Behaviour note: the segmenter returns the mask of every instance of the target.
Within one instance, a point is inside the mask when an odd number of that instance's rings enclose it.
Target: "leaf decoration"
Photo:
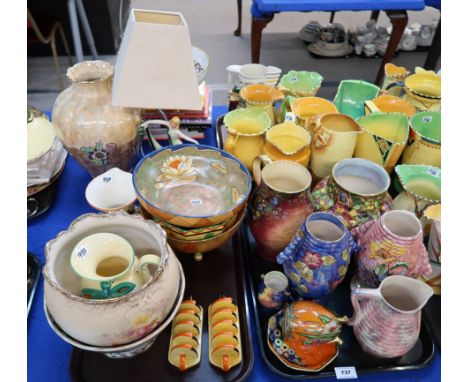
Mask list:
[[[332,256],[322,256],[322,258],[321,258],[324,265],[329,266],[335,263],[336,261],[336,259]]]
[[[373,270],[376,275],[382,275],[386,273],[387,272],[387,268],[386,264],[380,264],[376,266],[375,266]]]
[[[349,253],[348,249],[345,249],[342,253],[342,259],[343,261],[347,261],[349,258]]]
[[[318,314],[320,315],[318,316],[319,318],[322,322],[322,323],[327,324],[331,321],[331,318],[327,316],[323,315]]]
[[[339,266],[338,273],[342,278],[346,273],[347,271],[347,267],[345,266],[341,266],[340,268]]]
[[[409,267],[408,263],[404,262],[394,262],[389,268],[389,272],[397,268],[401,267],[407,269],[405,270],[409,269]]]

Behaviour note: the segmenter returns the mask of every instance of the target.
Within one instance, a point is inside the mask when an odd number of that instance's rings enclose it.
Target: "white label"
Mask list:
[[[352,367],[336,367],[334,368],[337,380],[338,379],[356,379],[358,378],[357,373],[355,367],[350,366]]]
[[[200,206],[202,203],[203,202],[199,199],[193,199],[195,200],[191,200],[192,207],[193,206]]]
[[[422,122],[427,123],[433,122],[432,121],[432,116],[425,116],[422,118]]]
[[[86,256],[88,251],[87,252],[87,248],[83,247],[84,248],[80,248],[79,251],[76,252],[76,255],[80,258],[82,258]]]
[[[291,83],[293,84],[297,82],[298,81],[298,77],[294,76],[292,78],[291,76],[290,83]]]
[[[287,112],[285,116],[285,123],[286,121],[293,122],[297,119],[296,118],[295,114],[291,112]]]
[[[107,183],[111,181],[111,177],[103,177],[102,179],[104,183]]]

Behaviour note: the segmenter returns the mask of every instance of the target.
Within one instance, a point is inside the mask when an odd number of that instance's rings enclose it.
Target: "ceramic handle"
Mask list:
[[[389,85],[384,89],[388,91],[390,89],[396,86],[404,87],[404,82],[402,81],[397,81],[399,82],[394,82],[389,84]]]
[[[299,244],[301,240],[297,234],[296,233],[291,241],[282,252],[280,252],[276,258],[276,260],[278,264],[282,264],[287,261],[290,260],[294,260],[294,256],[297,245]],[[300,227],[298,231],[302,229]]]
[[[161,256],[159,255],[152,254],[149,254],[142,256],[139,261],[138,268],[138,272],[142,274],[144,279],[146,283],[149,279],[153,276],[149,273],[148,266],[151,265],[151,264],[157,266],[155,267],[159,267],[161,260]]]
[[[374,102],[369,100],[364,102],[366,110],[367,109],[372,114],[383,114],[381,110],[376,106]]]
[[[304,125],[305,129],[312,133],[312,132],[316,133],[315,132],[320,125],[320,123],[321,115],[317,115],[309,117],[308,117],[304,119]]]
[[[368,298],[381,299],[382,297],[379,289],[357,288],[351,292],[351,301],[354,309],[353,316],[346,323],[350,326],[356,325],[362,317],[360,310],[359,299],[364,299]]]
[[[262,165],[264,166],[269,164],[273,162],[272,161],[267,155],[261,155],[254,158],[252,166],[253,166],[253,174],[255,182],[258,188],[259,185],[260,187],[262,177],[261,174],[262,169]]]

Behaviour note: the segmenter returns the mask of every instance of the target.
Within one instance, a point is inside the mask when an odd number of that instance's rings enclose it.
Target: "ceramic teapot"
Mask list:
[[[335,359],[338,354],[338,347],[342,342],[339,337],[343,323],[347,321],[347,317],[337,317],[334,313],[322,306],[312,301],[303,300],[293,302],[270,318],[268,322],[268,344],[271,351],[283,363],[292,369],[306,371],[318,371],[322,369]]]
[[[347,323],[353,327],[354,333],[364,351],[376,357],[383,358],[393,358],[402,356],[412,349],[419,336],[421,320],[421,311],[433,293],[432,289],[423,282],[399,275],[394,275],[385,279],[377,289],[366,289],[352,286],[351,300],[354,310],[354,315]]]
[[[354,240],[342,221],[332,213],[317,212],[311,214],[297,232],[293,240],[277,257],[277,262],[283,265],[285,273],[288,277],[295,292],[300,296],[307,299],[319,299],[335,289],[344,279],[350,262],[351,256],[356,252],[357,246]]]

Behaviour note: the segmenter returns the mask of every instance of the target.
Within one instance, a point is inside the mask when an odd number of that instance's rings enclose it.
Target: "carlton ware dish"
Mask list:
[[[118,211],[107,214],[85,214],[73,221],[68,229],[58,234],[56,238],[48,242],[45,249],[46,263],[43,270],[45,303],[54,320],[67,335],[88,345],[106,347],[132,343],[153,331],[166,318],[176,302],[180,286],[184,281],[179,262],[166,241],[166,235],[159,225],[140,216]],[[157,254],[161,258],[159,266],[147,283],[137,290],[119,297],[101,300],[87,299],[79,296],[81,289],[81,278],[74,272],[70,263],[70,254],[77,243],[89,235],[101,232],[112,233],[121,236],[129,242],[137,256],[149,253]]]
[[[248,85],[242,88],[240,92],[240,96],[245,102],[247,107],[252,108],[260,108],[266,111],[268,114],[273,125],[276,121],[276,115],[274,105],[276,102],[281,100],[284,98],[284,94],[279,90],[271,86],[266,85],[262,84],[251,84],[253,85]]]
[[[383,113],[403,113],[409,118],[413,117],[416,112],[415,106],[400,97],[388,95],[382,95],[370,101],[365,101],[365,111],[366,115],[382,112]]]
[[[422,218],[422,223],[425,235],[427,235],[429,226],[426,227],[427,223],[427,219],[423,215],[424,209],[429,206],[435,204],[439,204],[441,200],[441,172],[440,168],[424,165],[399,165],[395,167],[395,171],[404,190],[393,201],[392,209],[404,209],[415,213],[420,218]]]
[[[405,276],[393,275],[385,279],[377,289],[365,289],[358,286],[352,286],[351,299],[354,310],[354,315],[347,323],[353,327],[354,333],[363,350],[375,357],[382,358],[393,358],[403,356],[413,348],[419,336],[421,321],[421,310],[433,294],[432,289],[423,283]]]
[[[433,111],[425,111],[416,114],[411,120],[411,127],[409,141],[404,151],[402,159],[402,164],[420,164],[429,165],[437,167],[441,167],[441,113]]]
[[[373,114],[359,118],[357,122],[364,131],[358,136],[356,145],[355,158],[362,158],[370,160],[378,164],[386,169],[389,174],[397,163],[406,145],[409,134],[409,124],[406,115],[401,113],[386,113],[384,114]]]
[[[121,170],[118,168],[113,168],[109,170],[93,179],[88,185],[85,191],[85,196],[88,203],[91,207],[104,212],[111,212],[119,210],[123,210],[129,212],[133,209],[134,202],[136,201],[136,195],[132,181],[132,174]]]
[[[336,113],[320,116],[316,122],[313,131],[311,169],[314,176],[320,179],[330,174],[334,165],[341,160],[353,157],[356,145],[357,137],[362,131],[360,126],[348,115]]]
[[[252,163],[255,157],[262,154],[265,141],[265,134],[271,126],[271,121],[266,111],[261,109],[249,108],[244,108],[231,111],[224,116],[224,122],[227,128],[228,135],[224,144],[224,149],[237,158],[252,172]]]
[[[335,289],[343,280],[346,274],[351,258],[357,249],[357,245],[341,220],[331,213],[317,212],[311,214],[303,224],[290,243],[277,257],[277,262],[283,265],[284,271],[288,277],[294,290],[300,297],[308,299],[320,299]]]
[[[263,156],[255,159],[254,164],[254,176],[257,187],[253,194],[249,204],[250,212],[250,229],[256,240],[258,254],[266,260],[275,261],[276,256],[284,249],[307,216],[313,211],[309,198],[312,179],[309,171],[303,166],[291,161],[277,161],[266,164],[270,161]],[[261,163],[267,165],[261,170]]]
[[[331,212],[342,218],[347,228],[350,229],[367,221],[378,219],[381,214],[391,209],[392,199],[387,191],[390,185],[390,178],[387,172],[380,166],[368,160],[356,158],[349,158],[339,162],[333,167],[331,175],[320,181],[315,187],[312,193],[311,198],[312,204],[314,211],[320,211]]]
[[[316,117],[332,113],[337,113],[338,110],[334,104],[324,98],[316,97],[305,97],[303,98],[288,98],[292,114],[291,117],[299,125],[307,129],[312,135],[316,120]]]
[[[334,99],[334,103],[338,109],[340,113],[346,114],[355,119],[364,115],[364,102],[373,99],[379,95],[380,88],[368,82],[357,80],[344,80],[340,82],[337,93]]]
[[[83,61],[68,69],[67,74],[72,84],[59,95],[55,102],[52,115],[52,121],[57,129],[59,137],[67,151],[94,177],[114,167],[118,167],[125,171],[131,170],[138,153],[138,141],[137,132],[139,117],[138,110],[112,106],[112,83],[114,68],[110,63],[102,61]]]
[[[94,352],[101,353],[110,358],[115,359],[131,358],[149,349],[155,342],[158,336],[171,322],[177,312],[177,307],[181,305],[183,298],[185,287],[185,281],[183,273],[182,266],[178,263],[181,281],[177,297],[174,305],[168,315],[158,326],[158,327],[138,340],[128,344],[123,345],[107,346],[92,346],[79,341],[69,336],[56,322],[48,310],[44,298],[44,310],[48,324],[56,334],[66,342],[75,347],[84,350]]]
[[[251,178],[248,170],[240,161],[225,151],[210,146],[200,145],[176,145],[163,148],[149,154],[142,158],[135,168],[133,176],[133,182],[139,203],[154,217],[180,227],[193,228],[210,226],[221,223],[241,213],[245,208],[251,187]]]
[[[222,232],[207,238],[195,239],[186,238],[182,239],[168,236],[168,242],[176,251],[184,253],[195,254],[194,258],[198,261],[202,260],[204,252],[208,252],[216,249],[220,247],[233,236],[241,225],[244,215],[244,210],[241,214],[240,212],[235,219],[235,223],[227,228]]]
[[[359,248],[356,258],[358,280],[361,285],[372,287],[377,287],[383,279],[391,275],[400,275],[415,278],[430,275],[432,271],[427,252],[423,242],[423,235],[421,225],[417,217],[412,212],[401,210],[393,210],[385,213],[377,220],[367,222],[355,228],[352,233],[357,237]]]
[[[110,233],[96,233],[84,238],[75,246],[70,257],[70,263],[76,274],[81,277],[81,296],[86,298],[101,299],[119,297],[138,289],[150,280],[152,275],[147,267],[151,264],[158,269],[160,262],[161,256],[149,254],[137,258],[131,245],[123,237]]]
[[[272,313],[277,311],[283,307],[290,297],[290,294],[288,286],[288,279],[282,272],[276,271],[271,271],[264,275],[262,273],[258,288],[257,299],[266,311],[272,311]]]
[[[309,132],[302,127],[297,125],[292,122],[286,122],[274,126],[268,130],[265,136],[266,142],[263,148],[263,153],[272,160],[287,160],[296,162],[304,166],[308,165],[310,158],[311,151],[310,147],[311,139]]]
[[[328,365],[338,356],[339,346],[342,342],[339,336],[341,332],[342,323],[347,321],[346,317],[339,318],[332,312],[320,305],[311,301],[303,300],[286,305],[284,309],[271,317],[268,322],[267,341],[269,348],[278,359],[289,368],[296,370],[310,372],[318,372]]]
[[[323,78],[319,73],[315,72],[302,71],[298,71],[291,70],[287,74],[283,75],[278,85],[278,89],[282,91],[285,95],[297,97],[304,97],[315,96],[319,89],[320,89]]]
[[[198,47],[192,46],[192,56],[194,63],[195,72],[197,77],[198,84],[202,83],[206,75],[210,62],[209,58],[206,52]]]
[[[387,89],[390,84],[404,81],[410,74],[410,73],[407,69],[403,67],[399,67],[391,63],[386,63],[384,69],[385,75],[382,87],[382,89]],[[401,90],[401,86],[390,88],[387,92],[388,95],[399,96]]]

